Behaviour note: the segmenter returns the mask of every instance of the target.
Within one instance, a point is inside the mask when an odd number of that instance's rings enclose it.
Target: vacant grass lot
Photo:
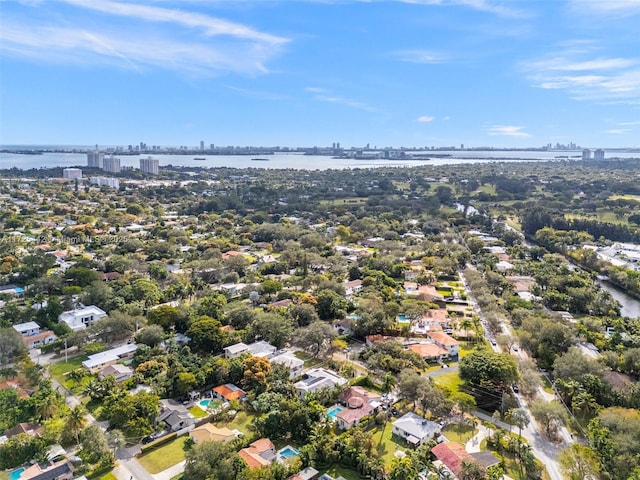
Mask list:
[[[215,424],[218,428],[226,427],[232,430],[238,430],[246,436],[250,435],[251,431],[250,426],[254,416],[250,415],[243,411],[239,411],[233,421],[229,422],[219,422]]]
[[[459,444],[463,445],[469,440],[477,433],[478,429],[474,426],[467,424],[463,424],[453,423],[445,426],[442,431],[443,435],[450,441],[459,443]]]
[[[463,382],[459,377],[458,372],[450,372],[437,377],[433,378],[434,383],[439,386],[444,388],[453,393],[458,391]]]
[[[392,426],[391,422],[387,422],[383,428],[379,428],[378,431],[374,433],[373,437],[374,443],[374,447],[381,456],[386,466],[390,466],[394,457],[394,453],[398,450],[404,451],[408,449],[402,444],[400,439],[392,435]]]
[[[185,455],[184,444],[189,437],[184,435],[156,449],[137,458],[138,462],[151,474],[156,474],[171,467],[185,459]]]
[[[343,467],[336,464],[326,470],[325,474],[326,473],[330,475],[334,478],[343,477],[347,480],[360,480],[361,478],[357,472],[353,470]]]

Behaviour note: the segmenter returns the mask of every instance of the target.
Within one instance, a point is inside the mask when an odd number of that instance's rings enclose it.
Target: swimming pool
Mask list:
[[[299,454],[298,450],[293,447],[289,445],[278,451],[278,457],[282,460],[286,460],[294,458],[298,456],[299,456]]]
[[[331,408],[327,411],[327,415],[331,420],[335,420],[336,415],[342,411],[343,409],[343,407],[337,405]]]
[[[400,323],[410,323],[410,321],[406,316],[405,314],[401,314],[397,315],[397,322]]]
[[[211,402],[211,400],[209,399],[203,399],[198,402],[198,406],[202,407],[201,408],[206,410],[209,406]]]
[[[15,470],[11,472],[8,476],[9,480],[18,480],[23,472],[25,471],[25,468],[21,467],[21,468]]]

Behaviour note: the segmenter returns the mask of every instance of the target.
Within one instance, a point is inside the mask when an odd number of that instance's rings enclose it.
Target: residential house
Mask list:
[[[230,383],[214,387],[212,391],[214,397],[223,401],[240,400],[246,397],[246,392],[238,387]]]
[[[121,360],[131,357],[138,348],[136,344],[125,344],[125,345],[89,356],[87,360],[83,361],[82,364],[90,373],[95,373],[110,365],[112,365]]]
[[[27,348],[30,349],[38,348],[43,345],[54,342],[57,338],[53,332],[48,330],[40,331],[40,326],[34,321],[13,325],[13,328],[20,333]]]
[[[133,370],[128,366],[116,363],[105,367],[98,372],[98,376],[101,380],[110,375],[114,376],[116,380],[116,383],[120,383],[130,378],[133,374]]]
[[[315,368],[305,371],[305,378],[295,383],[294,387],[301,399],[304,399],[308,393],[312,393],[324,388],[333,388],[337,386],[341,386],[348,382],[347,380],[336,373],[330,370],[322,368]]]
[[[345,295],[347,298],[358,293],[362,291],[363,287],[362,280],[358,279],[357,280],[349,281],[344,283],[345,293]]]
[[[507,261],[503,260],[500,261],[496,263],[496,268],[499,272],[503,272],[508,271],[514,268],[513,264]]]
[[[346,388],[338,397],[338,401],[346,408],[337,413],[335,417],[339,427],[344,430],[348,430],[357,425],[365,417],[376,411],[381,404],[380,402],[381,396],[377,394],[370,392],[359,386]]]
[[[304,365],[304,361],[296,357],[293,352],[287,351],[275,354],[268,358],[272,364],[278,364],[283,365],[289,369],[289,379],[292,380],[301,376]]]
[[[237,296],[241,294],[248,285],[244,283],[224,283],[226,284],[221,284],[219,288],[222,292],[227,294],[231,296]]]
[[[40,437],[41,428],[39,424],[27,422],[23,422],[18,424],[4,432],[4,436],[8,439],[15,435],[22,434],[27,434],[34,437]]]
[[[4,389],[13,388],[21,399],[29,398],[29,395],[25,389],[21,385],[19,381],[15,380],[7,380],[0,383],[0,390]]]
[[[20,474],[20,480],[64,480],[73,478],[73,469],[71,464],[67,459],[54,463],[41,464],[37,463],[26,469]]]
[[[31,321],[29,322],[13,325],[13,328],[24,337],[36,335],[40,333],[40,326],[35,322]]]
[[[386,341],[386,337],[380,334],[377,334],[373,335],[369,335],[365,337],[365,345],[369,347],[378,342],[382,342]]]
[[[173,400],[161,400],[161,414],[156,418],[156,423],[165,423],[168,429],[173,432],[186,428],[191,427],[195,425],[195,419],[184,406]]]
[[[352,314],[344,318],[333,323],[333,328],[337,331],[339,335],[351,335],[352,333],[351,326],[353,321],[359,318],[356,314]]]
[[[441,360],[449,356],[449,351],[441,347],[434,343],[420,343],[408,345],[408,349],[418,354],[424,359],[428,361],[434,361]]]
[[[441,428],[439,424],[425,419],[412,412],[409,412],[392,423],[392,433],[404,439],[410,444],[414,446],[420,445],[440,435]]]
[[[459,342],[444,332],[437,331],[427,332],[427,336],[438,346],[448,351],[449,358],[457,358],[459,354]]]
[[[267,357],[275,353],[277,349],[266,341],[258,341],[248,345],[241,342],[224,348],[225,358],[231,359],[244,354],[249,354],[258,357]]]
[[[58,322],[65,322],[71,329],[75,331],[83,329],[91,325],[95,322],[107,316],[106,312],[96,306],[92,305],[65,312],[59,315]]]
[[[276,458],[276,452],[273,444],[268,438],[262,438],[253,442],[246,448],[241,449],[237,454],[243,459],[244,459],[250,469],[263,467],[268,465]]]
[[[445,442],[437,445],[431,449],[431,452],[436,458],[440,462],[458,479],[462,471],[463,462],[473,462],[478,463],[486,467],[499,464],[499,459],[489,452],[483,452],[471,453],[467,452],[463,446],[455,442]]]
[[[315,468],[311,467],[307,467],[299,472],[287,478],[287,480],[312,480],[316,479],[319,473]]]
[[[205,424],[195,428],[190,431],[189,435],[192,441],[197,444],[199,443],[211,441],[225,442],[230,441],[236,438],[236,435],[233,431],[226,427],[219,428],[210,423],[205,423]]]

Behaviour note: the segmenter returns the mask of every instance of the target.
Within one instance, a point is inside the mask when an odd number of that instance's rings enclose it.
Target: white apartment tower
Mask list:
[[[119,189],[120,184],[118,178],[108,177],[90,177],[90,184],[100,186],[107,186],[115,189]]]
[[[149,157],[145,159],[140,158],[140,170],[143,172],[148,173],[156,176],[159,172],[159,160]]]
[[[582,153],[582,160],[590,160],[591,158],[591,151],[588,149],[584,149]]]
[[[605,156],[605,154],[604,150],[600,149],[598,149],[594,151],[594,160],[599,161],[600,161],[604,160]]]
[[[87,155],[87,166],[91,168],[102,168],[103,164],[104,154],[100,152],[94,151],[96,152],[88,152]]]
[[[120,158],[117,158],[112,156],[108,158],[104,158],[103,163],[103,170],[107,172],[114,173],[118,173],[121,171]]]
[[[82,170],[78,168],[66,168],[64,169],[63,170],[63,178],[68,179],[82,179]]]

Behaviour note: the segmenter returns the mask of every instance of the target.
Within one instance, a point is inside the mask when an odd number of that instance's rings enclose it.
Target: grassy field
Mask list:
[[[380,428],[373,436],[374,446],[384,461],[385,465],[390,466],[394,457],[394,453],[398,450],[406,451],[405,447],[395,441],[392,435],[392,424],[388,421],[381,430]]]
[[[319,204],[327,205],[331,205],[354,204],[362,204],[368,202],[368,197],[352,197],[350,198],[344,198],[332,200],[321,200]]]
[[[73,393],[78,393],[82,390],[83,386],[90,381],[90,377],[83,378],[79,386],[76,382],[68,378],[68,373],[82,367],[82,362],[88,358],[86,355],[70,358],[67,363],[64,360],[50,365],[49,369],[51,376],[67,389],[73,391]]]
[[[207,413],[201,408],[197,405],[195,405],[190,408],[189,407],[189,412],[196,418],[202,418],[208,415],[207,414]]]
[[[214,425],[221,428],[226,427],[232,430],[236,429],[243,433],[246,436],[250,435],[251,432],[250,425],[253,419],[253,415],[249,415],[243,411],[239,411],[233,421],[229,422],[220,422]]]
[[[100,480],[117,480],[117,477],[111,472],[108,473],[100,478]]]
[[[138,461],[150,474],[156,474],[171,467],[185,459],[185,455],[184,444],[189,437],[185,435],[178,438],[150,452],[138,457]]]
[[[439,386],[444,388],[453,393],[458,391],[463,382],[459,377],[458,372],[450,372],[434,378],[434,383]]]
[[[324,472],[330,475],[334,478],[341,476],[348,480],[360,480],[361,478],[357,472],[353,470],[343,467],[339,465],[335,464]]]
[[[449,424],[445,426],[442,432],[445,437],[450,441],[459,443],[459,444],[463,445],[469,440],[477,433],[478,429],[468,424],[461,424],[455,423],[453,424]]]

